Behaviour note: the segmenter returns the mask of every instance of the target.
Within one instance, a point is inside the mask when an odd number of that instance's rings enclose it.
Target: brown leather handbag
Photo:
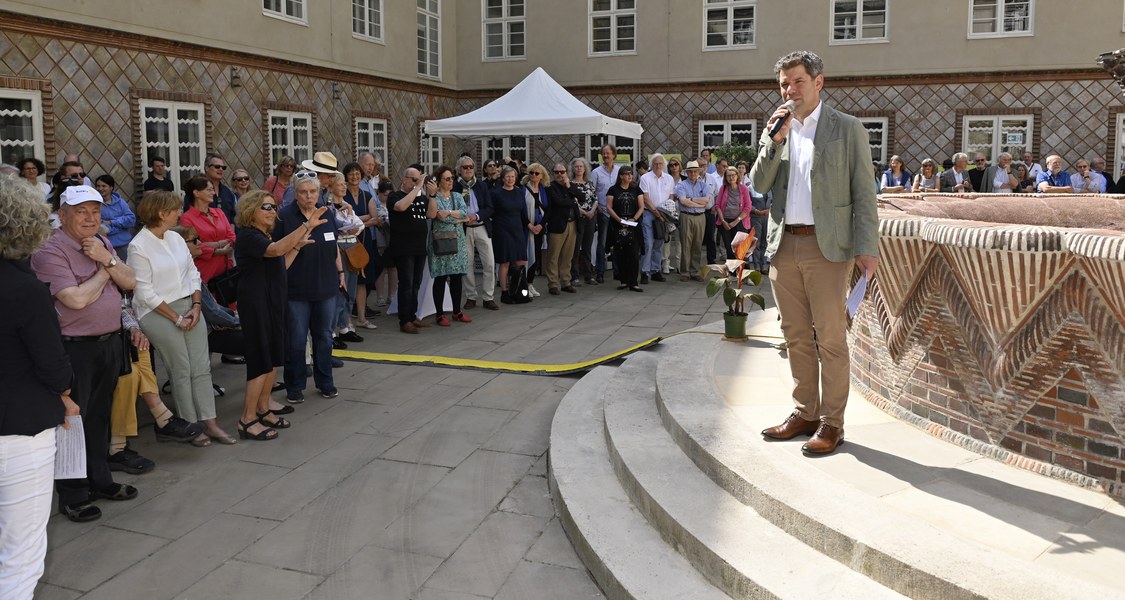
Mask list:
[[[347,249],[342,250],[342,257],[345,263],[346,268],[351,272],[362,272],[370,260],[370,256],[363,245],[362,233],[357,238],[357,242]]]

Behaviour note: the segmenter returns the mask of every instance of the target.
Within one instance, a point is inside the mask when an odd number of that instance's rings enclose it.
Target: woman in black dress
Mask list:
[[[607,206],[610,216],[608,239],[612,245],[614,270],[616,277],[621,283],[619,290],[627,288],[638,293],[644,291],[638,286],[639,268],[639,261],[642,245],[638,228],[644,209],[644,194],[637,185],[633,183],[633,169],[626,164],[620,168],[616,184],[607,191]],[[623,220],[633,221],[633,226],[622,224]]]
[[[236,221],[239,227],[234,252],[241,274],[238,287],[238,304],[246,350],[247,382],[242,416],[238,424],[239,436],[244,439],[266,440],[277,439],[277,429],[289,428],[289,422],[269,411],[269,400],[277,366],[281,366],[286,356],[286,318],[287,288],[286,271],[302,248],[312,242],[308,237],[309,231],[326,222],[322,217],[327,206],[315,209],[308,228],[299,228],[280,240],[273,241],[271,237],[279,207],[268,192],[255,189],[240,199]]]
[[[517,172],[512,167],[504,166],[501,175],[501,186],[492,189],[491,195],[494,208],[493,219],[493,243],[495,262],[499,267],[499,282],[501,286],[501,303],[512,303],[508,288],[508,274],[510,267],[524,268],[527,263],[527,243],[525,232],[528,225],[528,218],[523,187],[516,188]]]

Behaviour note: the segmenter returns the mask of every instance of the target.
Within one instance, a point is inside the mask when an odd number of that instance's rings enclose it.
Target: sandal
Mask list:
[[[137,497],[138,491],[134,486],[118,483],[113,486],[104,490],[91,489],[89,493],[91,499],[105,499],[115,501],[122,501],[131,500]]]
[[[207,447],[213,444],[210,439],[206,433],[202,433],[194,439],[192,439],[190,443],[194,446],[199,447]]]
[[[255,434],[248,432],[247,428],[257,424],[261,423],[261,420],[256,420],[249,423],[245,423],[239,420],[237,429],[240,438],[245,439],[251,439],[261,441],[265,441],[277,439],[279,433],[274,429],[268,427],[262,431]]]
[[[262,413],[257,413],[258,419],[256,421],[267,427],[275,429],[286,429],[291,427],[291,423],[287,420],[277,415],[275,422],[270,422],[266,420],[266,417],[273,415],[271,411],[267,411]]]
[[[64,505],[60,506],[60,513],[66,516],[70,521],[79,523],[92,521],[100,518],[102,514],[100,508],[93,505],[88,501],[84,501],[71,505]]]

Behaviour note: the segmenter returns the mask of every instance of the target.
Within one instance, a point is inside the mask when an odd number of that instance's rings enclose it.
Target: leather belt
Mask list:
[[[466,227],[469,228],[481,227],[484,226],[484,222],[479,222],[471,224],[466,224]]]
[[[103,342],[118,334],[120,332],[111,332],[109,333],[97,336],[61,336],[64,342]]]
[[[785,225],[784,228],[785,232],[800,236],[815,235],[815,225]]]

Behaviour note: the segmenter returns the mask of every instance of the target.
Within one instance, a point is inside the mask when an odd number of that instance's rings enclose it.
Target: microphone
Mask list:
[[[796,104],[793,100],[789,100],[783,105],[787,108],[787,112],[785,116],[776,120],[769,130],[769,137],[772,138],[782,129],[796,105]]]

